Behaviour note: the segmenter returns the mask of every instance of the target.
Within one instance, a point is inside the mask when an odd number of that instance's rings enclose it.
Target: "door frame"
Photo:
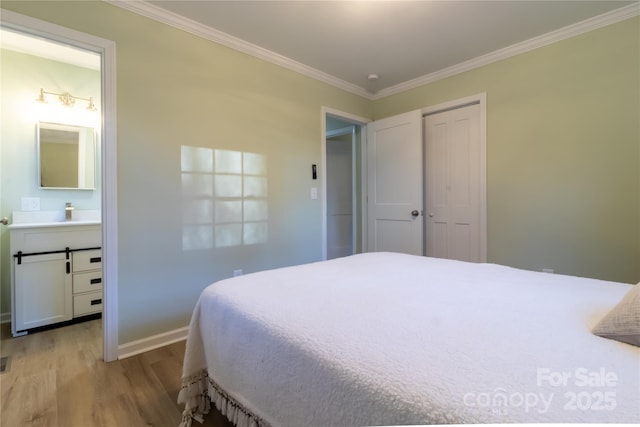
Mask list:
[[[7,10],[3,10],[0,19],[0,25],[5,28],[72,46],[99,54],[101,58],[101,98],[102,124],[101,128],[102,188],[101,214],[102,228],[103,276],[103,357],[106,362],[118,359],[118,334],[117,229],[117,145],[116,122],[116,47],[115,42]]]
[[[478,104],[480,112],[479,122],[480,130],[480,184],[480,216],[479,220],[480,242],[480,262],[487,262],[487,158],[487,96],[485,91],[474,95],[449,101],[431,106],[422,108],[421,111],[423,118],[428,115],[434,114],[463,107],[470,105]],[[425,136],[423,131],[423,164],[426,164],[426,151],[424,148],[426,144]],[[423,198],[425,204],[426,202],[426,174],[423,173],[424,184],[423,185],[424,193]],[[426,232],[423,233],[423,245],[426,249]],[[424,226],[424,230],[426,231],[426,216],[423,216]]]
[[[321,155],[319,171],[320,187],[321,215],[321,252],[322,260],[327,260],[327,208],[326,155],[326,141],[327,137],[326,124],[326,118],[328,115],[349,123],[356,125],[361,126],[361,137],[360,146],[363,157],[366,152],[366,124],[372,120],[329,107],[321,106]],[[354,187],[354,205],[355,207],[357,197],[360,197],[361,205],[361,225],[362,247],[366,248],[366,219],[367,215],[366,200],[367,191],[366,186],[366,161],[361,158],[359,165],[361,168],[361,191],[358,195]],[[356,211],[354,211],[354,224],[357,224],[356,217]],[[354,244],[354,251],[357,249]]]

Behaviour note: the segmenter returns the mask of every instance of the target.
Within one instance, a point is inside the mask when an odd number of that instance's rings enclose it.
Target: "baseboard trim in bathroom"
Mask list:
[[[0,358],[0,373],[4,373],[9,371],[10,364],[10,360],[9,356],[5,356]]]

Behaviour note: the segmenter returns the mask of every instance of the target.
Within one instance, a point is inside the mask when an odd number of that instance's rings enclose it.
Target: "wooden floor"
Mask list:
[[[2,324],[0,330],[1,357],[9,356],[8,372],[0,374],[1,399],[0,404],[0,427],[40,426],[53,427],[136,426],[176,426],[180,423],[182,407],[175,402],[180,388],[181,369],[184,352],[184,341],[119,361],[107,363],[102,361],[102,343],[101,318],[77,324],[35,333],[16,338],[11,337],[10,324]],[[212,411],[202,425],[212,427],[231,427],[230,423],[218,412]],[[194,422],[194,427],[201,424]]]

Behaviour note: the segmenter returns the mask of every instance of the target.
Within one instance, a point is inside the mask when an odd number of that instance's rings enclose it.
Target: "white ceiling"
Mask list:
[[[0,48],[24,53],[95,70],[100,70],[100,56],[99,54],[80,49],[61,43],[55,42],[27,34],[13,31],[2,28],[0,30]]]
[[[360,1],[291,1],[147,0],[104,0],[111,3],[319,79],[347,90],[373,99],[402,91],[441,77],[462,71],[584,31],[640,14],[640,1],[594,0],[513,0],[491,1],[482,0]],[[24,51],[94,69],[99,69],[99,57],[95,54],[3,31],[0,37],[1,47]],[[373,82],[366,77],[375,73],[380,77]]]
[[[196,23],[215,30],[218,37],[247,42],[277,56],[340,80],[371,96],[414,80],[593,18],[630,5],[637,10],[638,1],[597,1],[593,0],[547,1],[461,1],[457,0],[389,1],[254,1],[153,0],[144,2],[147,10],[168,12],[171,19],[187,18],[188,25]],[[367,77],[371,73],[379,74],[379,79],[372,83]]]

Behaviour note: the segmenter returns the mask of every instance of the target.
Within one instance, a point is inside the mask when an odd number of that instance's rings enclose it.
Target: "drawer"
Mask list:
[[[102,270],[96,271],[91,271],[80,273],[73,273],[73,293],[75,294],[85,292],[98,291],[102,291]]]
[[[73,316],[75,317],[101,312],[103,307],[102,300],[102,292],[92,292],[89,293],[82,294],[73,296]]]
[[[102,251],[99,249],[93,250],[79,251],[73,252],[73,272],[82,271],[93,270],[102,268]]]

